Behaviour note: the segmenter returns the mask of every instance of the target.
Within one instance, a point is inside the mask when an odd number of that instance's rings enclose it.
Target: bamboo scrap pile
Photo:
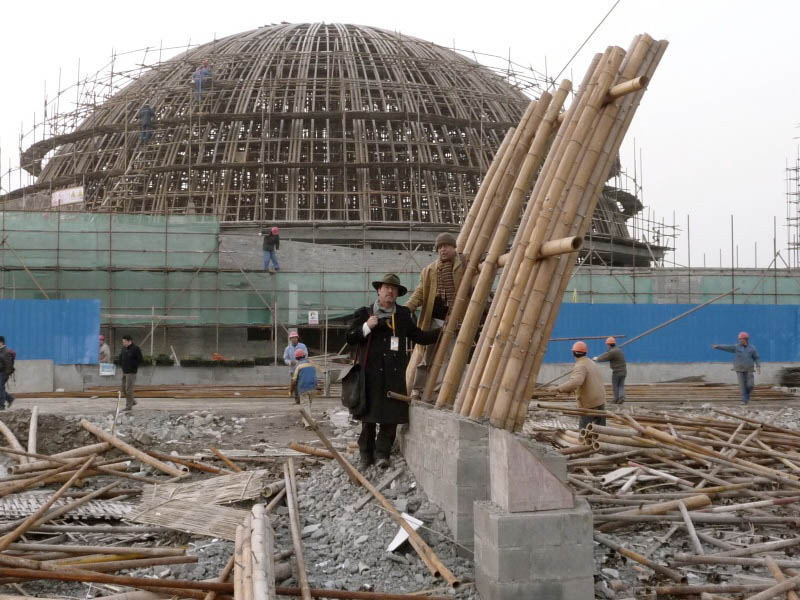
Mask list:
[[[416,595],[361,591],[313,589],[309,586],[303,554],[296,475],[293,457],[284,463],[284,479],[276,478],[275,468],[248,470],[242,465],[253,458],[240,460],[215,448],[208,458],[183,458],[152,449],[139,449],[84,419],[80,426],[97,437],[99,442],[50,455],[36,453],[37,411],[33,410],[27,452],[9,428],[0,421],[0,431],[10,443],[0,451],[18,462],[0,482],[0,585],[42,580],[106,585],[140,590],[105,596],[108,600],[156,600],[161,597],[194,598],[204,600],[269,600],[282,596],[409,600]],[[198,563],[200,557],[188,554],[186,546],[164,546],[166,535],[177,530],[212,539],[210,543],[232,546],[233,556],[213,580],[170,579],[157,574],[130,576],[121,571],[159,566]],[[370,489],[383,499],[385,509],[409,528],[412,542],[427,566],[455,587],[459,582],[379,491]],[[344,460],[326,437],[327,450],[294,443],[296,457],[334,457]],[[285,517],[292,533],[294,547],[278,551],[273,528],[282,526]],[[275,582],[289,579],[293,574],[299,587],[277,587]],[[289,518],[271,513],[282,501],[286,504]],[[353,481],[361,478],[369,490],[372,486],[351,465]],[[113,520],[120,524],[95,525],[99,510],[106,522]],[[2,505],[9,502],[16,514],[3,514]],[[54,491],[36,489],[52,484],[59,487]],[[144,467],[156,473],[145,475],[138,471]],[[210,464],[210,460],[220,460],[224,468]],[[95,511],[82,510],[94,501]],[[103,510],[105,501],[115,510]],[[247,508],[240,507],[243,502],[253,503]],[[259,503],[262,498],[269,498],[268,504]],[[29,503],[31,493],[38,499]]]
[[[717,418],[650,412],[633,414],[607,412],[608,426],[591,424],[581,431],[559,430],[545,434],[568,458],[568,478],[577,494],[587,498],[593,510],[596,541],[657,574],[646,582],[659,596],[715,594],[707,598],[778,598],[788,590],[800,589],[800,561],[795,554],[800,546],[798,506],[800,502],[800,431],[773,424],[779,413],[764,422],[716,409]],[[574,416],[593,412],[577,409],[555,409]]]
[[[521,426],[562,297],[575,264],[575,254],[590,223],[593,210],[647,84],[654,72],[668,44],[645,35],[636,36],[628,52],[612,46],[603,54],[596,55],[567,111],[562,110],[572,85],[565,80],[553,94],[545,93],[530,105],[517,128],[510,130],[483,182],[459,236],[457,249],[468,257],[464,275],[429,373],[422,399],[433,402],[437,380],[454,339],[455,343],[436,401],[436,407],[452,407],[457,413],[474,418],[489,417],[494,426],[514,430]],[[468,370],[467,363],[497,271],[502,266],[503,272]],[[516,232],[509,253],[505,253],[514,228]],[[531,194],[520,220],[525,197]]]

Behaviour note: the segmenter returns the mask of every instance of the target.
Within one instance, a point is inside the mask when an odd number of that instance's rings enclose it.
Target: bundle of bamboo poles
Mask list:
[[[781,413],[776,413],[766,421],[715,409],[716,417],[646,411],[635,414],[607,413],[608,426],[592,424],[582,431],[540,429],[537,435],[550,439],[567,458],[568,478],[577,495],[587,498],[593,510],[596,541],[674,582],[654,588],[659,595],[744,594],[749,598],[766,598],[800,588],[800,578],[794,579],[800,563],[795,554],[800,542],[795,529],[800,525],[796,509],[800,501],[800,431],[775,424]],[[573,416],[590,412],[579,408],[549,408]],[[739,579],[743,566],[762,580]],[[685,583],[690,569],[694,575],[692,585]],[[707,582],[698,579],[711,566]],[[671,543],[675,546],[665,553],[658,549]]]
[[[489,416],[494,426],[512,430],[521,426],[562,297],[575,263],[575,251],[579,249],[598,199],[634,113],[668,43],[644,35],[636,36],[628,52],[610,46],[603,55],[596,55],[568,110],[562,110],[572,84],[565,80],[554,94],[545,93],[528,107],[519,125],[508,133],[483,182],[457,240],[457,250],[468,257],[464,275],[428,375],[422,400],[433,403],[435,386],[454,338],[455,343],[436,401],[436,407],[452,407],[457,413],[474,418]],[[468,369],[467,363],[499,266],[504,265],[497,289]],[[516,231],[509,253],[505,253],[514,227]],[[524,200],[530,191],[530,197],[520,218]],[[486,256],[479,270],[479,258]]]

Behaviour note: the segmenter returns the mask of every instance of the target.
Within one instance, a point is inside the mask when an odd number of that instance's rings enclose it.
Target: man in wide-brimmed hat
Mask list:
[[[435,327],[441,328],[455,301],[455,297],[463,275],[464,263],[456,250],[456,239],[451,233],[443,232],[436,237],[435,249],[439,256],[437,260],[425,267],[420,274],[420,282],[405,305],[413,313],[417,308],[421,309],[418,325],[424,329]],[[406,374],[406,382],[412,389],[411,394],[413,399],[418,399],[425,385],[429,367],[433,361],[436,346],[430,345],[424,349],[418,345],[414,349]],[[445,373],[443,369],[439,377]]]
[[[366,355],[365,374],[367,405],[365,414],[355,417],[362,421],[362,429],[358,440],[362,469],[376,461],[379,468],[388,468],[397,425],[409,422],[409,404],[403,401],[387,398],[388,391],[406,395],[405,372],[408,360],[406,345],[408,340],[424,345],[436,342],[439,331],[424,331],[417,327],[409,309],[396,303],[397,298],[406,294],[407,290],[396,274],[388,273],[380,280],[371,282],[377,293],[377,299],[372,305],[359,308],[347,332],[347,343],[357,347],[357,360],[362,361]]]

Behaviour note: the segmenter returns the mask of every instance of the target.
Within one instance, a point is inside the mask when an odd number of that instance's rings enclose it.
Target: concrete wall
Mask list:
[[[410,413],[410,423],[406,432],[401,438],[401,446],[408,464],[428,498],[442,508],[449,526],[457,543],[470,550],[474,547],[474,529],[473,502],[489,499],[488,426],[456,415],[451,411],[436,409],[422,403],[413,403]]]
[[[289,376],[287,367],[269,366],[245,367],[240,368],[226,367],[207,368],[203,367],[192,368],[155,366],[157,367],[141,367],[138,372],[137,385],[165,385],[169,386],[194,385],[288,385]],[[57,365],[52,369],[51,389],[30,391],[52,391],[57,388],[66,391],[83,391],[87,388],[101,386],[118,386],[121,382],[121,371],[118,367],[116,376],[100,376],[98,365]]]
[[[8,383],[7,388],[11,393],[29,393],[50,392],[54,392],[54,364],[52,360],[21,360],[17,359],[15,362],[15,371]]]
[[[730,362],[723,363],[628,363],[626,384],[635,384],[658,383],[693,376],[703,376],[706,383],[716,383],[737,384],[737,379]],[[791,366],[796,367],[798,363],[762,363],[761,375],[756,375],[756,384],[779,385],[781,369]],[[545,363],[539,372],[538,381],[542,383],[550,381],[572,369],[572,363]],[[598,364],[607,383],[611,383],[611,372],[606,363]]]

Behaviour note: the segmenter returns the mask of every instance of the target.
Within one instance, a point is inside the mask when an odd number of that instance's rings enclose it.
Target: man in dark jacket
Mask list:
[[[276,271],[280,270],[276,252],[279,248],[280,242],[279,231],[279,227],[272,227],[271,230],[264,229],[258,234],[263,236],[263,243],[262,243],[264,262],[264,269],[273,272],[273,270],[270,266],[271,261],[274,265],[274,270]]]
[[[379,295],[373,305],[360,308],[355,312],[354,319],[347,332],[347,343],[358,347],[358,359],[366,355],[365,379],[367,411],[359,418],[362,422],[362,429],[358,440],[362,469],[376,461],[380,468],[389,468],[391,450],[396,434],[397,424],[409,423],[409,406],[407,402],[387,398],[387,392],[392,391],[403,395],[407,393],[405,373],[408,360],[407,339],[423,346],[434,343],[438,337],[440,330],[424,331],[417,327],[408,308],[396,304],[397,297],[405,295],[408,290],[401,284],[398,275],[389,273],[382,280],[371,282]]]
[[[609,362],[612,372],[612,384],[613,398],[612,402],[615,404],[622,404],[625,399],[625,381],[627,373],[625,354],[616,344],[616,340],[612,335],[606,339],[608,351],[594,358],[594,362]]]
[[[126,399],[125,411],[131,411],[137,403],[134,394],[134,389],[138,368],[143,361],[143,357],[140,348],[133,343],[130,335],[124,335],[122,339],[123,348],[119,356],[119,360],[123,373],[122,378],[121,391]]]
[[[0,335],[0,409],[4,409],[10,407],[14,399],[12,395],[6,391],[6,387],[8,380],[13,373],[14,367],[14,357],[11,350],[5,344],[5,338]]]

